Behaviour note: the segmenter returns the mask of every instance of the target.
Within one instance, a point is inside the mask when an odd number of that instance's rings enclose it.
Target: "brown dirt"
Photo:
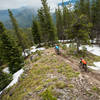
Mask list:
[[[59,60],[60,59],[62,61],[64,61],[68,64],[76,71],[80,72],[80,75],[85,78],[89,80],[88,81],[92,84],[94,84],[99,87],[100,87],[100,71],[90,70],[92,71],[86,72],[82,72],[80,68],[79,67],[79,61],[76,59],[71,58],[73,57],[68,56],[66,57],[61,54],[57,56]],[[55,53],[54,49],[49,49],[49,51],[48,49],[46,53],[52,53],[50,52]],[[61,52],[63,52],[62,50]]]

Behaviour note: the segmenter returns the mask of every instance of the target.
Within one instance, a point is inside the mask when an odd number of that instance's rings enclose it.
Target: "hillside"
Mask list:
[[[62,54],[57,56],[53,48],[51,48],[41,52],[36,52],[38,53],[38,57],[36,53],[33,55],[33,59],[31,63],[30,58],[30,57],[24,62],[26,63],[24,68],[25,72],[24,73],[17,84],[12,87],[6,91],[5,91],[1,97],[1,100],[100,100],[100,76],[99,78],[100,73],[97,71],[89,70],[89,72],[87,73],[83,71],[80,70],[78,66],[79,66],[79,58],[77,57],[66,54],[65,56],[64,52],[65,54],[64,50],[61,50]],[[92,63],[95,58],[100,58],[90,54],[88,54],[88,61],[90,61]],[[90,60],[89,59],[93,56],[94,56],[94,58]]]
[[[14,16],[18,22],[19,26],[19,27],[23,28],[27,28],[31,27],[32,23],[33,15],[36,16],[37,16],[37,9],[36,8],[28,7],[23,7],[21,8],[15,9],[11,9],[11,11],[12,11]],[[2,21],[7,29],[11,29],[12,27],[12,25],[9,17],[8,10],[0,10],[0,21]],[[56,22],[56,17],[55,13],[51,13],[54,21],[55,24]]]
[[[33,8],[25,7],[21,7],[23,8],[13,9],[12,10],[13,14],[17,20],[20,27],[22,28],[26,28],[31,26],[32,20],[33,15],[36,16],[36,13],[37,9]],[[9,16],[8,11],[9,10],[0,10],[0,21],[1,21],[5,24],[6,28],[11,29],[12,27]]]

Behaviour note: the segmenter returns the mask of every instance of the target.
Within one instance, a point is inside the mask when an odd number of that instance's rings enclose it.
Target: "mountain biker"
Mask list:
[[[57,54],[59,54],[59,46],[57,44],[55,47],[55,51],[56,49]]]
[[[87,62],[82,58],[80,58],[80,64],[81,64],[83,69],[86,71],[87,71]]]

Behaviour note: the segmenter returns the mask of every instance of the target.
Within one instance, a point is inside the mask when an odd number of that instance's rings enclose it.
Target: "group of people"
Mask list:
[[[87,73],[87,62],[82,58],[80,58],[80,67],[86,71]],[[60,49],[58,45],[55,45],[55,50],[58,55],[60,54]]]

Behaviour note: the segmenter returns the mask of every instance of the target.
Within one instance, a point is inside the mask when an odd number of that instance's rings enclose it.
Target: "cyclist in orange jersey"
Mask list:
[[[82,58],[80,58],[80,64],[81,64],[83,69],[87,72],[87,62]]]

